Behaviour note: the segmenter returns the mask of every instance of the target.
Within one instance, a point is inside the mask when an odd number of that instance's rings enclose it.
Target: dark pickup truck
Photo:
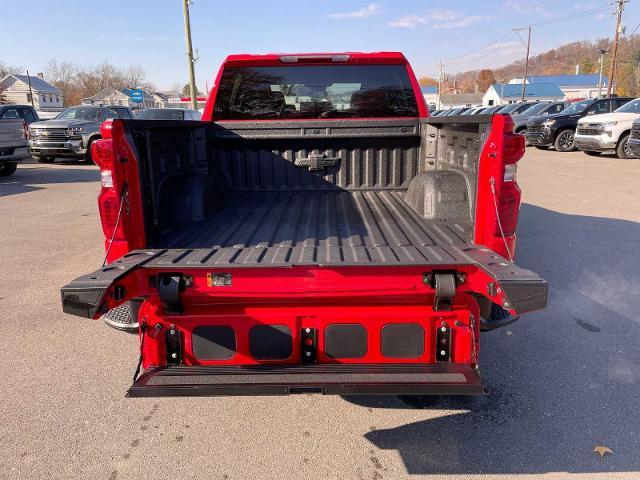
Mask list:
[[[568,152],[576,149],[574,137],[579,120],[588,115],[610,113],[633,99],[625,97],[606,98],[585,100],[574,103],[559,113],[542,116],[536,116],[527,121],[526,137],[527,143],[539,148],[546,148],[553,146],[558,152]]]
[[[516,164],[524,152],[524,138],[514,133],[509,115],[430,117],[411,67],[400,52],[291,55],[233,55],[225,60],[208,100],[202,122],[176,121],[115,120],[102,126],[102,139],[93,143],[93,157],[101,168],[102,188],[98,200],[109,263],[61,288],[63,311],[93,320],[128,303],[136,308],[143,373],[127,392],[129,396],[276,394],[310,393],[337,394],[483,394],[478,362],[480,331],[507,325],[521,314],[546,307],[547,283],[512,262],[521,193],[516,182]]]

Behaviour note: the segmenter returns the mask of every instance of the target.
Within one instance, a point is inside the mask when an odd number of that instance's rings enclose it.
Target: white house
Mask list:
[[[434,86],[421,86],[421,91],[427,105],[429,106],[433,105],[434,107],[437,103],[438,87]]]
[[[83,104],[92,105],[115,105],[131,107],[148,108],[154,108],[158,106],[156,98],[143,90],[143,102],[133,102],[130,95],[131,89],[124,88],[120,89],[109,87],[99,92],[93,96],[81,99]]]
[[[151,92],[150,95],[152,98],[155,104],[155,108],[167,108],[169,107],[168,96],[160,92]]]
[[[492,84],[482,97],[482,105],[487,106],[507,104],[520,102],[522,98],[522,84],[509,83],[507,84]],[[556,84],[528,84],[525,93],[525,101],[531,102],[564,100],[565,96],[564,92]]]
[[[536,84],[555,84],[561,89],[568,100],[575,99],[581,99],[598,98],[600,91],[605,95],[608,83],[608,78],[603,75],[602,82],[602,90],[599,86],[599,74],[577,74],[575,75],[561,75],[527,76],[527,84],[535,85]],[[509,84],[522,84],[522,78],[511,79]],[[615,83],[612,88],[615,90]]]
[[[477,106],[481,104],[483,98],[482,94],[470,93],[461,93],[457,94],[441,94],[439,100],[440,100],[438,109],[446,109]]]
[[[63,110],[64,100],[63,94],[59,89],[45,81],[42,74],[35,76],[30,76],[18,74],[9,74],[0,81],[0,90],[4,90],[4,95],[8,102],[18,104],[31,105],[33,96],[33,105],[36,110],[44,112],[58,112]]]

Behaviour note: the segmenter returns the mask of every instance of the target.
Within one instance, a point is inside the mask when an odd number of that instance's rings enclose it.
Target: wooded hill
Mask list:
[[[583,41],[570,43],[537,55],[530,57],[528,75],[545,75],[574,74],[576,70],[576,65],[580,65],[580,74],[599,73],[600,48],[611,48],[611,39],[600,39],[595,41]],[[450,92],[458,91],[463,93],[484,92],[490,83],[507,82],[514,78],[521,78],[524,73],[524,57],[523,59],[499,68],[468,71],[452,75],[447,75],[443,91]],[[618,58],[615,79],[618,95],[640,96],[640,35],[635,35],[621,38],[618,49]],[[611,57],[610,51],[605,57],[604,66],[604,76],[608,76]],[[437,80],[422,76],[421,83],[427,85],[437,85]]]

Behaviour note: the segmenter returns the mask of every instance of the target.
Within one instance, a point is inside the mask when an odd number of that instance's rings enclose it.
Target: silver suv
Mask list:
[[[62,112],[55,118],[51,120],[32,123],[29,127],[29,154],[40,163],[52,163],[56,157],[66,157],[83,159],[91,163],[91,143],[95,140],[101,138],[100,127],[105,120],[118,118],[125,119],[135,118],[130,108],[119,106],[104,106],[82,105],[68,108]]]

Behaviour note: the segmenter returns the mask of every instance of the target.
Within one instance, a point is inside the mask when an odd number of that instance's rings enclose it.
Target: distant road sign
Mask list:
[[[144,94],[143,90],[139,89],[131,89],[129,95],[132,101],[138,103],[142,103],[144,99]]]

